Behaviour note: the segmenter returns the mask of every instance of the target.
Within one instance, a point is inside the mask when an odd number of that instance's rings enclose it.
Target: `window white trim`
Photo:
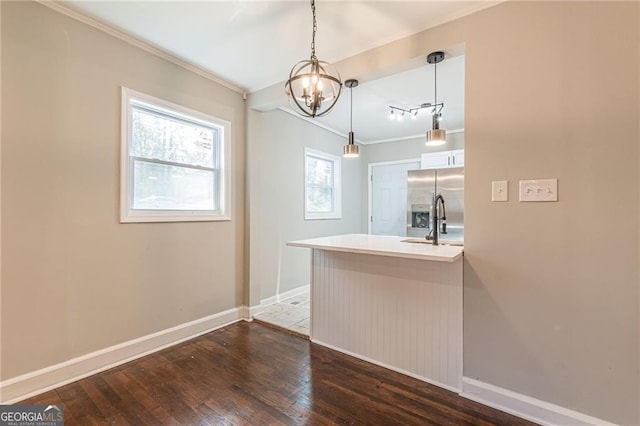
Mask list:
[[[304,192],[303,196],[304,210],[304,220],[342,219],[342,188],[341,165],[342,157],[317,150],[311,148],[305,147],[304,154],[304,174],[303,178]],[[307,156],[319,158],[333,163],[333,203],[334,209],[330,212],[312,212],[307,210],[307,184],[306,180],[307,174]]]
[[[121,87],[121,121],[120,206],[120,223],[141,222],[169,222],[192,221],[231,221],[231,175],[230,171],[231,161],[231,123],[227,121],[136,91],[123,87]],[[219,181],[217,185],[219,207],[216,211],[193,210],[135,210],[131,208],[133,195],[130,189],[132,184],[130,146],[131,124],[131,100],[151,104],[155,108],[166,113],[171,116],[182,118],[211,127],[217,127],[220,131],[220,138],[218,175]]]

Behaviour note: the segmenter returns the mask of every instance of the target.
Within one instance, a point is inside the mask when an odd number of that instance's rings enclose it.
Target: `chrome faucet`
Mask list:
[[[442,194],[434,194],[433,206],[432,215],[432,228],[430,232],[431,238],[429,238],[429,234],[426,239],[431,239],[433,245],[438,245],[439,243],[438,237],[440,232],[439,223],[440,219],[442,222],[442,229],[441,234],[447,234],[446,227],[446,216],[445,201]],[[442,208],[442,217],[438,217],[438,202],[441,202]]]

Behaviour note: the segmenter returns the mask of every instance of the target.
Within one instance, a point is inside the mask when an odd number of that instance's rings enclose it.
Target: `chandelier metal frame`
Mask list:
[[[290,73],[289,78],[285,84],[285,91],[289,99],[290,104],[299,114],[309,117],[320,117],[329,113],[335,105],[342,91],[342,84],[339,73],[335,71],[336,76],[332,75],[330,66],[327,62],[318,60],[315,50],[315,42],[317,27],[315,0],[310,0],[313,19],[313,23],[310,59],[301,61],[295,64]]]

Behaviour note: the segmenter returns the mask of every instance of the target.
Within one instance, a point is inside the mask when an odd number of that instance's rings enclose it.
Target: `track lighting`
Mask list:
[[[389,116],[390,120],[402,121],[402,117],[407,113],[413,119],[417,119],[419,111],[423,109],[427,109],[430,110],[429,115],[438,115],[441,119],[441,112],[445,104],[441,103],[434,104],[428,103],[424,103],[419,105],[411,107],[406,108],[390,105],[389,106],[390,110],[390,114]]]

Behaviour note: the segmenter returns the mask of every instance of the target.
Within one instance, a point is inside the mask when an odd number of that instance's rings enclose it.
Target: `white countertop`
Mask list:
[[[434,246],[429,244],[401,242],[408,237],[386,236],[362,234],[349,234],[286,242],[288,246],[357,253],[415,259],[446,262],[454,262],[463,256],[463,247],[459,246],[445,245]]]

